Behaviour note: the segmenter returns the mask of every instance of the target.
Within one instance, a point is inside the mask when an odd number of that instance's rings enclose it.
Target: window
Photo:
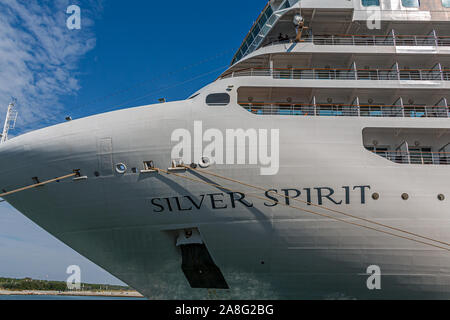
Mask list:
[[[402,0],[402,4],[404,7],[408,7],[419,8],[420,6],[420,0]]]
[[[450,0],[442,0],[442,3],[443,7],[448,8],[450,8]]]
[[[211,94],[207,96],[206,100],[206,104],[210,106],[225,106],[229,104],[230,102],[230,98],[229,94],[225,93],[214,93],[216,94]]]
[[[366,7],[371,6],[380,6],[380,1],[378,0],[362,0],[362,5]]]
[[[249,53],[249,48],[252,48],[252,43],[254,47],[255,39],[259,39],[262,37],[258,37],[258,35],[262,29],[263,29],[267,22],[273,14],[274,12],[270,4],[266,9],[260,16],[258,21],[254,24],[253,28],[249,33],[245,41],[239,50],[232,62],[232,64],[238,61],[245,55]],[[290,1],[287,1],[288,6]]]

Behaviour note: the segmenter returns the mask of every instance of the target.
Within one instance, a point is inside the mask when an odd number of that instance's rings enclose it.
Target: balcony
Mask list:
[[[396,103],[392,105],[373,104],[369,105],[359,104],[359,99],[356,97],[353,104],[321,103],[315,103],[315,97],[312,102],[307,104],[297,103],[285,103],[239,102],[239,105],[249,112],[258,115],[298,116],[323,116],[346,117],[389,117],[412,118],[450,118],[450,111],[445,98],[435,105],[404,105],[402,98],[398,99]]]
[[[390,161],[401,164],[431,165],[450,165],[450,153],[446,152],[435,152],[418,150],[400,151],[385,151],[375,150],[377,151],[369,150],[372,152]]]
[[[300,80],[368,80],[383,81],[390,80],[425,81],[450,81],[450,70],[444,69],[440,66],[430,69],[399,69],[397,66],[390,69],[383,69],[329,68],[250,68],[239,70],[224,74],[221,79],[236,77],[271,77],[275,79]]]
[[[351,35],[347,34],[325,35],[307,35],[302,38],[301,43],[311,43],[315,45],[333,45],[356,46],[432,46],[443,47],[450,46],[450,36],[437,36],[433,30],[429,35],[398,35],[393,31],[386,35]],[[283,40],[281,41],[275,39],[265,46],[281,44],[296,43],[293,39]]]

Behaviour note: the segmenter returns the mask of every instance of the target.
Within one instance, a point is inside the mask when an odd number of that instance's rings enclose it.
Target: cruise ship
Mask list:
[[[450,108],[450,0],[271,0],[264,8],[232,59],[230,67],[214,81],[185,100],[121,110],[66,122],[15,137],[0,144],[0,196],[26,216],[73,249],[151,299],[450,299]]]

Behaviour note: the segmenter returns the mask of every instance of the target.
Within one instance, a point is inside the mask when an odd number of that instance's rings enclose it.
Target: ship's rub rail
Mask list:
[[[450,46],[450,36],[418,35],[398,35],[394,34],[384,35],[359,35],[337,34],[335,35],[310,35],[302,38],[301,43],[311,43],[315,45],[341,45],[364,46],[436,46],[441,47]],[[277,40],[269,43],[264,47],[280,44],[291,44],[298,43],[293,40],[283,40],[281,41]]]
[[[450,69],[375,69],[321,68],[247,68],[228,73],[222,76],[221,79],[236,77],[256,77],[260,76],[267,77],[271,77],[274,79],[302,80],[372,80],[383,81],[387,80],[410,81],[450,81]]]
[[[450,118],[450,110],[448,106],[403,105],[365,105],[325,104],[303,104],[281,103],[260,103],[238,102],[242,107],[253,114],[260,115],[280,115],[303,116],[343,116],[366,117],[395,117],[418,118]]]

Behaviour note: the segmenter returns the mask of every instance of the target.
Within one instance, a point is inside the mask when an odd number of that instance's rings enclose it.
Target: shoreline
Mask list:
[[[118,298],[122,297],[139,298],[145,298],[141,294],[136,291],[107,291],[103,292],[87,291],[78,291],[80,292],[72,291],[68,292],[50,291],[44,291],[28,290],[18,291],[0,290],[0,296],[75,296],[84,297],[111,297]]]

